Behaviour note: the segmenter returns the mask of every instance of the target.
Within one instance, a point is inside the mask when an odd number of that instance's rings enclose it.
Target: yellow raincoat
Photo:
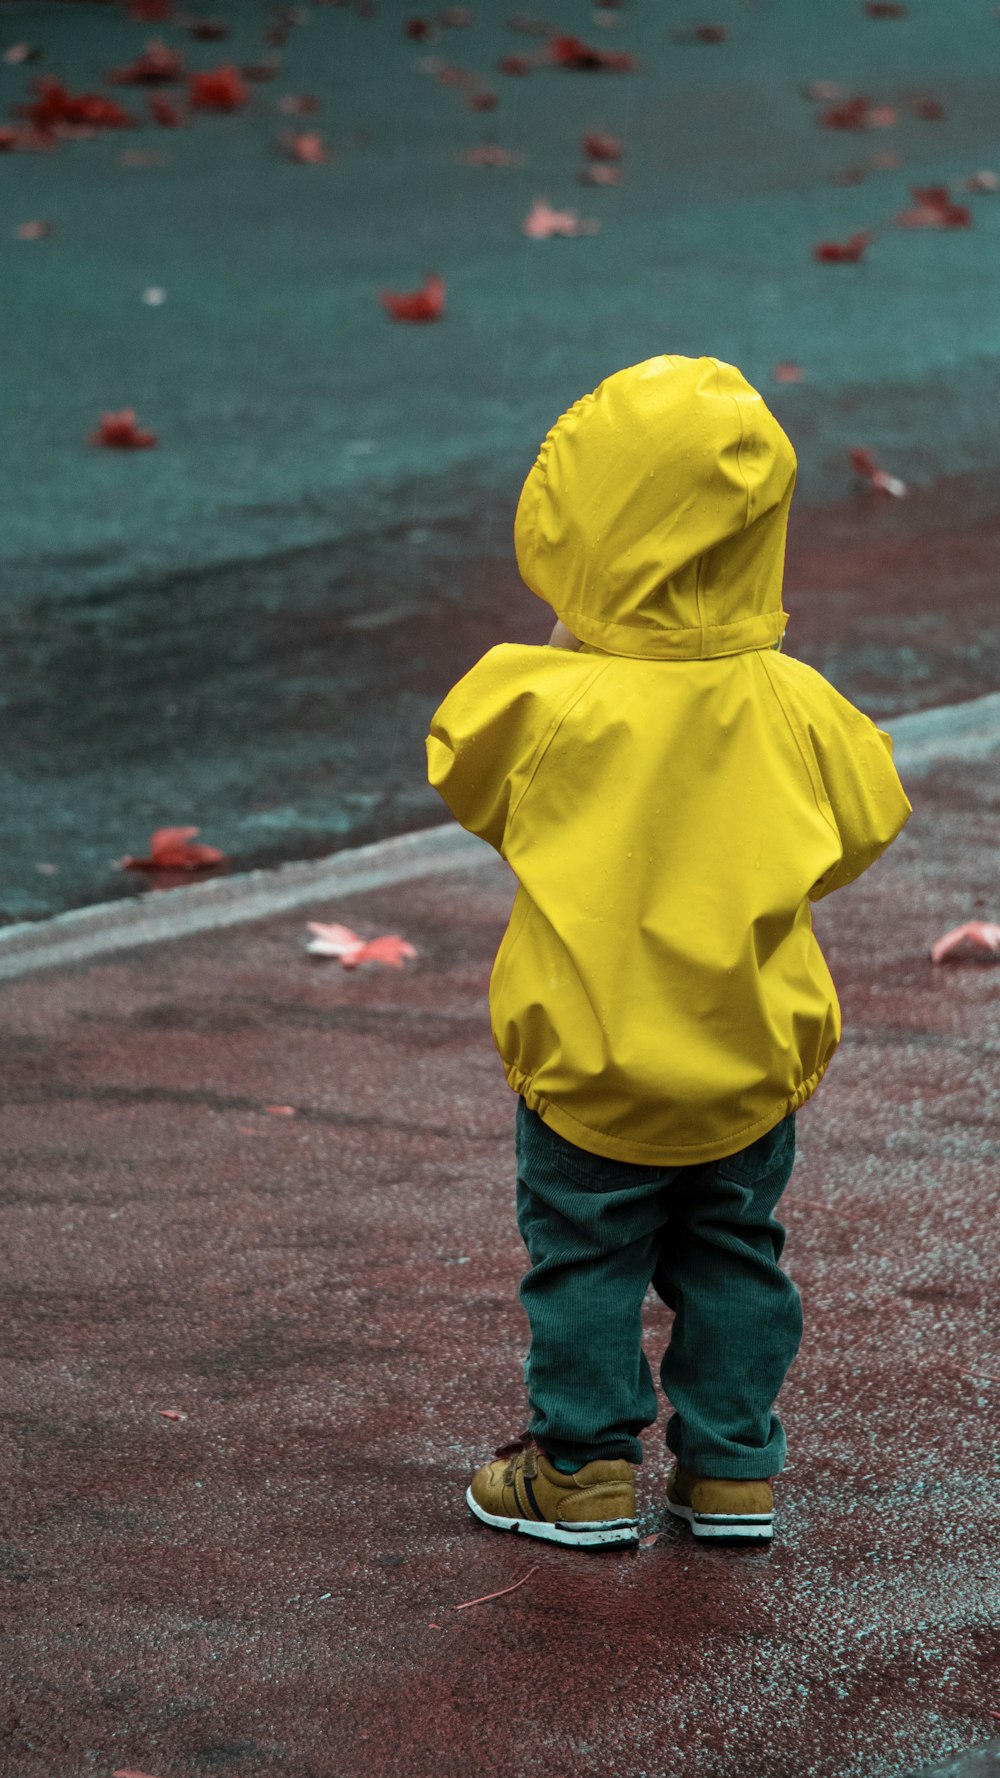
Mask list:
[[[498,850],[520,883],[490,979],[491,1030],[509,1085],[561,1136],[596,1155],[629,1162],[676,1166],[725,1157],[755,1141],[811,1096],[828,1065],[842,1031],[835,988],[813,931],[809,903],[857,878],[894,839],[912,811],[892,764],[891,741],[814,670],[775,651],[788,621],[780,603],[786,527],[797,467],[792,446],[764,403],[735,367],[711,358],[657,357],[611,376],[563,415],[546,437],[520,497],[514,530],[521,577],[582,643],[579,650],[505,644],[489,650],[435,711],[427,741],[428,777],[460,823]]]

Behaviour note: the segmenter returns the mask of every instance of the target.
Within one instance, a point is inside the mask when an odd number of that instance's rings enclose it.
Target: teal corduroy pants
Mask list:
[[[786,1232],[773,1213],[792,1172],[795,1149],[794,1114],[741,1152],[714,1162],[668,1168],[611,1161],[581,1149],[556,1133],[519,1096],[516,1122],[517,1218],[531,1265],[519,1292],[530,1322],[531,1346],[524,1373],[530,1407],[529,1431],[550,1456],[571,1465],[605,1457],[642,1461],[640,1433],[657,1419],[656,1389],[642,1346],[642,1308],[650,1284],[675,1315],[660,1371],[662,1388],[673,1410],[666,1427],[667,1446],[685,1468],[700,1476],[736,1479],[770,1479],[783,1468],[787,1439],[773,1406],[802,1338],[800,1293],[779,1263]]]

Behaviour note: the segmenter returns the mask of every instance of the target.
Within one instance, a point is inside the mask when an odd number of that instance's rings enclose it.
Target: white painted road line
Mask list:
[[[0,980],[16,978],[45,968],[80,963],[102,954],[248,922],[422,876],[473,867],[508,873],[512,895],[515,878],[488,845],[451,822],[312,861],[219,878],[191,886],[71,911],[40,922],[26,922],[0,930]],[[1000,692],[974,700],[880,721],[893,737],[895,764],[906,780],[949,759],[977,761],[1000,749]]]

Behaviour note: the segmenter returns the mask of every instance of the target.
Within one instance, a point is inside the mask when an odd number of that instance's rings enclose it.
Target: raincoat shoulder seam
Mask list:
[[[766,678],[791,734],[804,765],[819,813],[827,823],[837,840],[838,844],[842,844],[839,828],[817,764],[785,702],[772,671],[772,662],[762,653],[761,658]]]
[[[538,743],[535,755],[528,770],[525,782],[514,806],[509,810],[506,827],[505,848],[508,844],[511,828],[543,759],[559,728],[574,706],[589,688],[611,665],[611,661],[603,661],[585,680],[583,685],[571,695],[553,717],[549,727]]]

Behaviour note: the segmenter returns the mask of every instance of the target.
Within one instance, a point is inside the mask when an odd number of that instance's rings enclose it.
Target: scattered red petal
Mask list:
[[[0,151],[51,152],[58,148],[58,138],[50,131],[40,130],[29,124],[21,127],[0,126]]]
[[[425,66],[425,71],[434,73],[439,84],[450,87],[475,86],[480,78],[473,72],[441,62],[432,57]]]
[[[284,113],[292,115],[304,115],[318,113],[321,109],[321,101],[315,95],[305,94],[284,94],[277,101],[277,108]]]
[[[639,1540],[639,1546],[643,1548],[651,1547],[657,1543],[659,1537],[659,1533],[654,1533]]]
[[[437,275],[427,275],[423,290],[411,293],[402,293],[387,291],[381,292],[381,300],[388,313],[397,320],[426,322],[439,319],[444,312],[445,294],[446,287],[443,279]]]
[[[468,108],[477,111],[491,111],[497,108],[499,102],[497,94],[488,89],[475,92],[470,95],[467,101]]]
[[[576,36],[557,33],[551,37],[548,48],[548,59],[558,66],[581,71],[607,70],[628,72],[635,71],[638,65],[637,58],[626,52],[607,52],[588,45]]]
[[[184,27],[190,36],[196,39],[206,41],[213,41],[225,39],[229,34],[229,25],[222,20],[204,19],[187,20]]]
[[[875,128],[885,128],[894,127],[898,120],[897,109],[889,105],[879,105],[871,108],[868,115],[868,126]]]
[[[19,225],[15,231],[17,238],[25,240],[35,240],[50,237],[54,232],[54,228],[51,223],[43,221],[29,221]]]
[[[403,957],[416,957],[417,951],[398,934],[384,935],[366,942],[344,925],[309,922],[307,927],[315,935],[307,947],[311,954],[338,958],[344,968],[353,968],[364,961],[381,961],[401,968]]]
[[[929,121],[938,121],[943,120],[946,114],[943,106],[936,100],[924,97],[920,97],[911,100],[911,109],[918,118]]]
[[[727,38],[727,32],[725,27],[717,25],[702,25],[695,27],[695,36],[697,40],[707,43],[724,43]]]
[[[160,127],[178,127],[184,123],[184,115],[173,100],[162,94],[150,94],[147,98],[147,103],[155,121]]]
[[[297,1115],[297,1108],[289,1105],[272,1104],[263,1106],[264,1111],[270,1115],[291,1117]]]
[[[255,83],[266,81],[274,78],[280,70],[279,62],[270,61],[247,65],[243,65],[241,72],[245,79]]]
[[[189,843],[200,830],[196,827],[189,827],[157,829],[152,835],[150,845],[150,858],[138,859],[128,855],[121,860],[122,867],[128,869],[193,871],[226,862],[225,853],[210,845]]]
[[[250,95],[236,67],[232,65],[222,65],[217,69],[197,74],[190,78],[190,102],[194,108],[229,112],[236,110],[246,103]]]
[[[527,163],[527,156],[522,153],[513,152],[494,144],[485,144],[474,148],[459,157],[463,164],[472,165],[507,167],[524,167]]]
[[[818,115],[818,122],[822,127],[838,129],[862,129],[867,127],[868,121],[869,100],[861,96],[846,99]]]
[[[151,84],[175,82],[183,78],[184,68],[182,56],[158,39],[147,44],[145,53],[130,64],[110,70],[105,77],[110,84]]]
[[[107,412],[102,415],[100,428],[89,436],[91,443],[114,448],[146,448],[156,444],[156,435],[138,428],[134,410],[123,410],[119,413]]]
[[[531,238],[538,239],[556,236],[571,237],[598,232],[600,225],[595,220],[579,221],[575,211],[557,211],[552,209],[545,198],[536,198],[532,208],[522,225],[524,234]]]
[[[813,251],[813,257],[818,261],[835,263],[840,262],[859,262],[864,251],[874,237],[871,231],[858,231],[842,243],[826,242],[819,244]]]
[[[605,186],[620,185],[622,181],[622,171],[619,167],[607,164],[595,164],[584,167],[578,175],[578,182],[588,186]]]
[[[957,959],[1000,955],[1000,924],[973,921],[952,929],[935,942],[931,949],[930,955],[933,962],[938,963],[950,957]]]
[[[43,76],[32,84],[36,97],[32,102],[19,109],[40,131],[50,131],[62,125],[79,125],[91,127],[134,127],[138,121],[115,102],[98,93],[72,94],[60,80]]]
[[[890,475],[878,466],[871,452],[862,448],[850,449],[848,454],[858,476],[862,480],[867,482],[876,491],[899,497],[905,496],[907,492],[906,484],[897,478]]]
[[[179,1422],[185,1420],[187,1416],[184,1412],[178,1409],[168,1409],[166,1410],[160,1410],[160,1415],[174,1422]]]
[[[920,227],[949,228],[970,226],[972,218],[971,210],[966,206],[953,203],[946,185],[928,188],[911,188],[913,197],[917,200],[917,207],[899,212],[895,219],[897,226],[916,228]]]
[[[535,65],[531,57],[520,55],[507,55],[500,58],[497,64],[498,71],[509,76],[527,76]]]
[[[797,363],[789,362],[780,363],[774,367],[773,376],[775,381],[782,383],[797,383],[803,381],[803,373],[801,368]]]
[[[907,16],[907,7],[892,0],[866,0],[864,9],[867,16],[878,19],[898,19]]]
[[[9,65],[17,65],[40,60],[42,56],[42,51],[25,42],[11,44],[4,53],[2,60]]]
[[[173,18],[173,0],[129,0],[127,15],[133,22],[165,22]]]
[[[970,192],[994,192],[1000,189],[1000,176],[994,170],[980,170],[965,179],[964,188]]]
[[[431,41],[436,35],[433,23],[425,18],[414,17],[404,22],[403,30],[407,37],[416,41]]]
[[[120,1768],[114,1771],[111,1778],[152,1778],[152,1775],[132,1769]]]
[[[623,151],[623,142],[610,134],[590,133],[583,136],[582,143],[584,151],[591,159],[602,161],[617,161],[621,159]]]
[[[319,132],[289,133],[285,132],[279,139],[281,146],[288,157],[304,164],[317,164],[330,161],[332,156]]]

